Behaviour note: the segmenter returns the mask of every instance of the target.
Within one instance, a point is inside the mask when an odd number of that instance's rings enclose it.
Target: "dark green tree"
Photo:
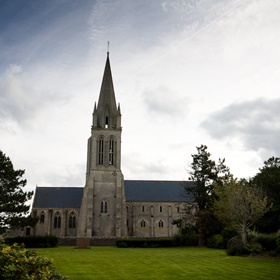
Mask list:
[[[21,179],[25,172],[24,170],[15,170],[11,161],[9,157],[7,157],[0,149],[0,233],[2,233],[9,228],[14,227],[23,227],[27,225],[32,225],[36,222],[29,216],[27,216],[30,207],[26,205],[26,202],[32,198],[33,192],[24,192],[23,189],[27,183],[26,179]]]
[[[207,150],[207,145],[201,145],[200,147],[196,147],[197,149],[197,154],[192,154],[193,161],[191,165],[192,170],[189,171],[190,175],[189,179],[195,183],[193,185],[185,187],[185,192],[193,194],[193,195],[197,204],[196,219],[196,224],[198,231],[198,240],[199,246],[204,246],[207,236],[207,230],[212,224],[216,223],[214,214],[212,208],[213,202],[215,198],[215,191],[214,184],[222,185],[222,179],[229,178],[230,174],[229,168],[225,164],[225,159],[219,159],[218,163],[211,159],[211,154]]]
[[[256,174],[253,180],[255,184],[262,188],[263,192],[267,196],[269,204],[272,204],[270,211],[265,214],[262,219],[260,219],[256,226],[259,231],[270,233],[268,232],[277,232],[280,228],[280,158],[276,157],[272,157],[265,161],[264,162],[264,166],[258,170],[261,171]]]

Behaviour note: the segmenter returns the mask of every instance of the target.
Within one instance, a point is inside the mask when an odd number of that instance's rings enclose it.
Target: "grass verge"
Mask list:
[[[58,272],[68,276],[71,280],[102,279],[169,279],[196,279],[213,279],[256,280],[267,279],[272,280],[280,279],[280,259],[251,257],[237,257],[227,256],[225,251],[205,248],[142,248],[93,247],[90,249],[75,249],[71,247],[58,247],[60,248],[40,249],[36,250],[39,255],[48,257],[53,259]]]

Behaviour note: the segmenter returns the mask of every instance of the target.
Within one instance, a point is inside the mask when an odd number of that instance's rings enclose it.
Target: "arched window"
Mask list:
[[[162,212],[162,206],[160,206],[159,209],[160,212]]]
[[[45,219],[45,216],[44,211],[42,211],[39,218],[40,222],[40,223],[44,223]]]
[[[146,223],[145,224],[145,220],[142,220],[141,222],[141,226],[142,228],[145,227]]]
[[[101,201],[101,213],[107,213],[107,209],[108,207],[107,202],[108,201],[105,200]]]
[[[55,215],[54,220],[54,228],[60,228],[61,226],[61,217],[58,211]]]
[[[70,216],[69,217],[69,228],[76,228],[76,217],[74,213],[75,212],[71,212]]]
[[[142,212],[145,212],[145,206],[143,204],[142,208]]]
[[[103,165],[104,163],[104,141],[103,137],[101,137],[98,142],[98,163],[99,165]]]
[[[114,159],[115,161],[114,157],[115,147],[114,139],[110,139],[109,144],[109,165],[114,165]]]
[[[163,221],[161,219],[159,222],[159,227],[161,227],[162,229],[163,225]]]

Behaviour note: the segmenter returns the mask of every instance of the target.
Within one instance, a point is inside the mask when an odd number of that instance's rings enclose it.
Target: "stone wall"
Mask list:
[[[128,236],[147,237],[171,237],[178,232],[177,226],[172,224],[173,221],[182,217],[184,212],[185,207],[185,203],[167,202],[132,202],[127,204],[127,210]]]

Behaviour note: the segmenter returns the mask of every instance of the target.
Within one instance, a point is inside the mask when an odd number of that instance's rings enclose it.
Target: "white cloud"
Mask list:
[[[280,99],[267,100],[265,99],[257,99],[257,100],[235,104],[233,104],[210,116],[200,125],[213,137],[220,140],[224,139],[230,142],[234,138],[239,139],[243,144],[244,149],[250,150],[258,152],[264,150],[277,154],[280,149],[280,145],[278,140],[280,136],[280,117],[278,112],[280,111]]]
[[[164,86],[160,86],[154,89],[149,88],[145,90],[142,94],[147,109],[147,113],[151,114],[153,118],[160,118],[161,116],[165,116],[171,118],[183,117],[185,114],[186,116],[189,109],[188,106],[188,97],[183,98],[175,92],[175,91]]]

